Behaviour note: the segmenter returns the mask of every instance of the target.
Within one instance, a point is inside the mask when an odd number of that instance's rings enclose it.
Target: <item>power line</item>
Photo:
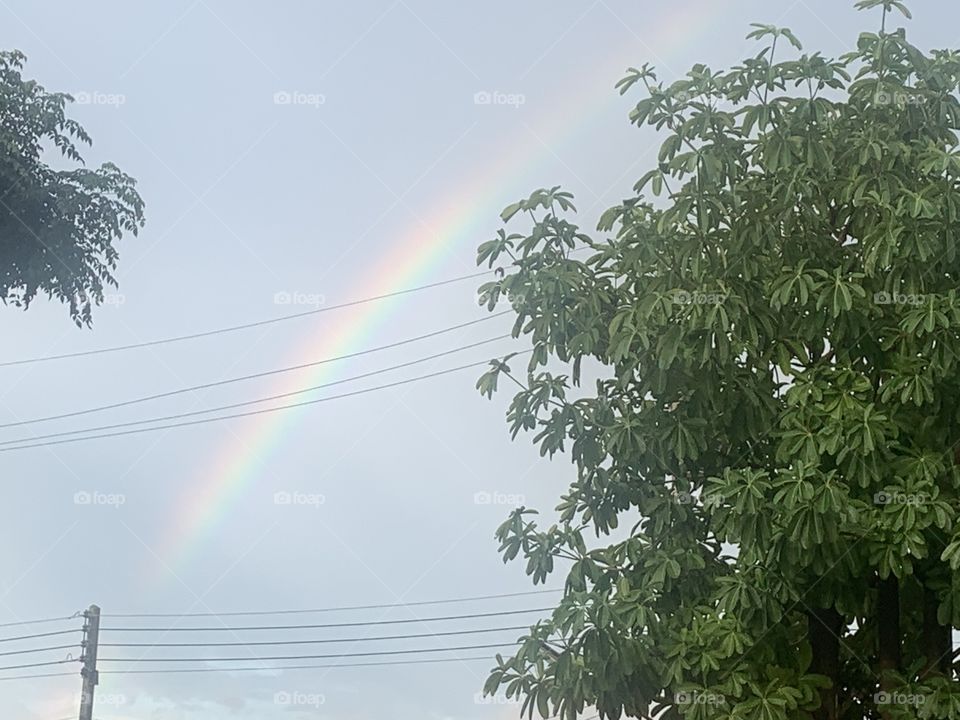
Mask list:
[[[75,643],[71,645],[51,646],[40,648],[11,651],[0,652],[0,657],[27,654],[31,654],[59,650],[80,649],[79,645]]]
[[[199,425],[264,414],[356,396],[454,373],[467,369],[489,364],[490,360],[484,360],[397,381],[359,390],[307,401],[240,413],[236,413],[217,417],[122,431],[42,442],[31,442],[34,438],[24,438],[18,441],[32,443],[0,448],[0,453],[65,444],[83,441],[130,435],[175,428]],[[522,355],[533,351],[526,350],[512,354]]]
[[[530,629],[527,625],[517,626],[425,633],[385,636],[342,638],[329,638],[306,640],[233,642],[215,642],[211,643],[197,642],[173,643],[164,642],[152,643],[99,643],[99,647],[128,647],[145,648],[168,647],[233,647],[306,645],[317,644],[414,639],[512,631]]]
[[[168,618],[252,616],[305,614],[347,611],[402,608],[441,604],[449,604],[496,599],[503,599],[561,592],[563,590],[558,588],[466,597],[449,599],[418,601],[411,602],[331,607],[308,609],[301,609],[266,611],[241,611],[219,612],[187,613],[105,613],[101,617],[128,618]]]
[[[408,367],[426,362],[511,337],[509,333],[473,343],[459,346],[455,348],[387,367],[305,388],[255,399],[197,410],[144,419],[83,428],[78,430],[63,431],[0,441],[0,446],[19,445],[23,443],[77,435],[175,420],[253,405],[284,398],[303,394]]]
[[[52,661],[37,663],[0,667],[0,671],[41,667],[60,665],[65,664],[79,662],[79,659],[63,659],[65,660]]]
[[[529,609],[501,611],[476,614],[420,618],[320,624],[227,627],[223,626],[207,627],[102,627],[100,632],[220,632],[227,631],[234,632],[251,630],[255,631],[274,630],[326,629],[333,628],[356,627],[433,622],[507,616],[550,611],[554,608],[533,608]]]
[[[37,619],[22,621],[9,622],[0,624],[0,628],[14,627],[19,626],[57,622],[79,619],[80,615],[76,614],[71,616],[49,618]]]
[[[19,680],[39,678],[60,677],[76,677],[78,673],[71,672],[66,673],[50,673],[30,674],[0,677],[0,682],[5,681]]]
[[[124,345],[114,346],[98,349],[0,362],[0,367],[5,367],[110,353],[155,346],[239,331],[346,308],[434,288],[490,274],[492,269],[449,279],[370,297],[269,319],[189,334]]]
[[[411,649],[388,651],[375,651],[354,653],[290,656],[264,656],[256,659],[263,661],[330,659],[337,658],[364,657],[387,655],[402,655],[418,653],[452,652],[454,651],[505,648],[503,643],[441,648]],[[99,658],[97,662],[122,662],[147,663],[184,662],[246,662],[252,659],[248,656],[235,657],[183,658]]]
[[[424,658],[389,661],[333,664],[313,664],[285,666],[281,668],[255,667],[211,668],[175,668],[128,670],[100,670],[98,674],[105,675],[136,674],[204,673],[223,672],[260,672],[277,670],[324,669],[390,666],[396,666],[453,662],[450,658]],[[468,662],[481,661],[490,662],[491,658],[487,656],[477,656],[465,658],[454,658],[458,662]]]
[[[48,632],[15,637],[0,638],[0,643],[11,642],[32,639],[59,636],[77,632],[81,632],[82,628],[73,628],[66,630]]]
[[[63,413],[5,423],[0,423],[0,428],[7,428],[39,423],[96,413],[197,391],[318,366],[392,349],[452,332],[484,322],[507,314],[512,311],[505,311],[462,323],[424,334],[364,350],[310,362],[196,385],[139,397],[124,401]]]

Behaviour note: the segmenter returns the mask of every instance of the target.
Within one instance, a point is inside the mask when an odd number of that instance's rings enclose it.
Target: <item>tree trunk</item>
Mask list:
[[[832,686],[820,690],[820,706],[813,716],[817,720],[838,720],[837,710],[838,704],[837,694],[839,683],[840,661],[840,635],[843,629],[843,618],[834,608],[819,608],[808,613],[808,629],[812,652],[811,672],[829,677]]]
[[[937,618],[939,602],[936,592],[924,585],[923,590],[923,627],[922,650],[926,660],[921,677],[926,677],[933,673],[945,674],[949,671],[952,648],[952,627],[941,625]]]
[[[878,605],[876,614],[878,626],[878,653],[880,670],[898,670],[901,664],[901,645],[899,591],[899,584],[897,578],[892,574],[885,579],[880,579],[878,585]]]
[[[878,640],[878,663],[881,676],[887,671],[897,671],[901,664],[901,648],[899,584],[895,575],[891,574],[885,579],[879,579],[876,616]],[[882,678],[880,684],[881,690],[888,691],[894,689],[893,683],[887,678]],[[880,714],[885,720],[891,717],[888,706],[880,706]]]

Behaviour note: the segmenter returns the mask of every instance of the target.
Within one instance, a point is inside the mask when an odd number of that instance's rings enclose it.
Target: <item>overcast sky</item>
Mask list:
[[[60,3],[0,0],[0,47],[28,54],[27,76],[79,99],[69,110],[95,138],[88,164],[111,160],[136,178],[147,205],[147,227],[120,244],[119,287],[96,312],[93,330],[74,328],[62,307],[39,301],[27,312],[0,308],[4,340],[0,361],[83,351],[193,333],[324,307],[452,278],[474,271],[475,247],[496,232],[502,207],[538,187],[561,184],[576,194],[583,225],[592,229],[601,210],[624,198],[655,157],[654,137],[627,122],[631,101],[612,89],[626,67],[651,62],[670,81],[698,61],[725,68],[756,48],[743,40],[751,21],[789,25],[809,48],[835,55],[852,47],[859,30],[879,23],[836,0],[720,2],[716,0],[444,3],[425,0],[251,3],[222,0]],[[333,607],[459,598],[531,590],[521,562],[502,566],[492,534],[516,501],[549,511],[573,475],[566,460],[543,461],[525,437],[511,444],[504,419],[508,393],[490,402],[477,396],[474,369],[280,413],[0,454],[6,499],[0,506],[0,622],[69,615],[95,602],[107,613],[186,613]],[[241,332],[124,352],[0,368],[0,424],[37,418],[373,348],[483,317],[472,280]],[[446,659],[435,664],[234,673],[103,675],[96,714],[99,720],[234,720],[282,718],[490,719],[516,717],[518,707],[475,700],[489,669],[492,649],[409,655]],[[505,317],[363,357],[96,414],[2,430],[4,440],[186,412],[339,380],[498,336],[510,327]],[[418,639],[269,648],[104,648],[101,670],[171,668],[148,658],[197,656],[191,667],[224,668],[203,661],[204,653],[250,657],[249,666],[277,667],[264,656],[352,653],[510,643],[518,631]],[[81,680],[75,675],[0,683],[0,715],[16,720],[76,718]],[[551,595],[268,619],[286,622],[357,622],[535,609],[556,599]],[[292,402],[367,388],[492,357],[520,346],[501,340],[417,365],[286,400]],[[441,632],[526,625],[536,614],[287,634],[300,639]],[[959,10],[948,3],[915,4],[911,38],[922,47],[956,47]],[[253,625],[256,617],[103,621],[107,625]],[[222,632],[164,640],[243,640],[254,636]],[[145,636],[104,630],[102,642],[142,641]],[[341,662],[403,659],[397,654]],[[29,629],[79,627],[79,621]],[[74,635],[41,641],[66,645]]]

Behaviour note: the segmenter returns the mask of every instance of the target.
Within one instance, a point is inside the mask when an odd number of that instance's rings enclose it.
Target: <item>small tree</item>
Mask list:
[[[79,124],[65,115],[65,103],[73,98],[63,93],[49,93],[34,81],[21,78],[25,57],[17,51],[0,53],[0,301],[26,308],[40,292],[64,302],[77,325],[91,323],[91,305],[102,302],[104,285],[117,285],[112,275],[118,256],[113,244],[126,232],[136,233],[143,224],[143,203],[135,188],[135,181],[108,162],[95,171],[84,168],[54,169],[46,160],[52,150],[72,163],[83,163],[75,143],[91,144],[90,138]]]
[[[543,456],[569,451],[578,476],[558,506],[560,523],[541,528],[528,508],[515,511],[496,533],[505,561],[522,556],[535,583],[544,582],[560,560],[568,564],[564,596],[550,619],[535,625],[511,658],[499,658],[485,688],[525,699],[524,712],[573,718],[591,705],[605,718],[960,718],[950,630],[960,623],[957,441],[960,416],[960,150],[959,53],[947,49],[926,54],[886,27],[892,12],[910,13],[895,0],[861,0],[857,8],[882,10],[881,30],[860,34],[855,51],[836,59],[806,53],[790,30],[756,25],[748,37],[769,41],[759,53],[724,73],[696,64],[686,77],[665,87],[648,66],[631,70],[617,87],[645,91],[630,120],[665,132],[658,164],[635,185],[637,196],[603,213],[598,230],[613,237],[595,241],[569,220],[572,196],[556,188],[538,191],[503,211],[503,221],[528,216],[532,230],[499,236],[479,247],[479,261],[503,272],[481,290],[492,306],[503,294],[514,299],[515,333],[533,343],[526,376],[507,413],[512,434],[531,430]],[[602,538],[624,521],[632,525],[625,539],[588,549],[586,532]],[[477,386],[490,396],[511,366],[496,361]],[[592,391],[577,390],[586,371],[600,375]]]

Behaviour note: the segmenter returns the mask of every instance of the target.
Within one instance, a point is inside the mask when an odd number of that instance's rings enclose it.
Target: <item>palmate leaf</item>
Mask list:
[[[888,11],[895,8],[907,19],[912,19],[912,14],[904,3],[898,0],[858,0],[855,5],[856,9],[861,10],[868,10],[881,7]]]
[[[500,217],[504,222],[508,222],[518,212],[524,208],[524,203],[521,201],[509,205],[501,212]]]

